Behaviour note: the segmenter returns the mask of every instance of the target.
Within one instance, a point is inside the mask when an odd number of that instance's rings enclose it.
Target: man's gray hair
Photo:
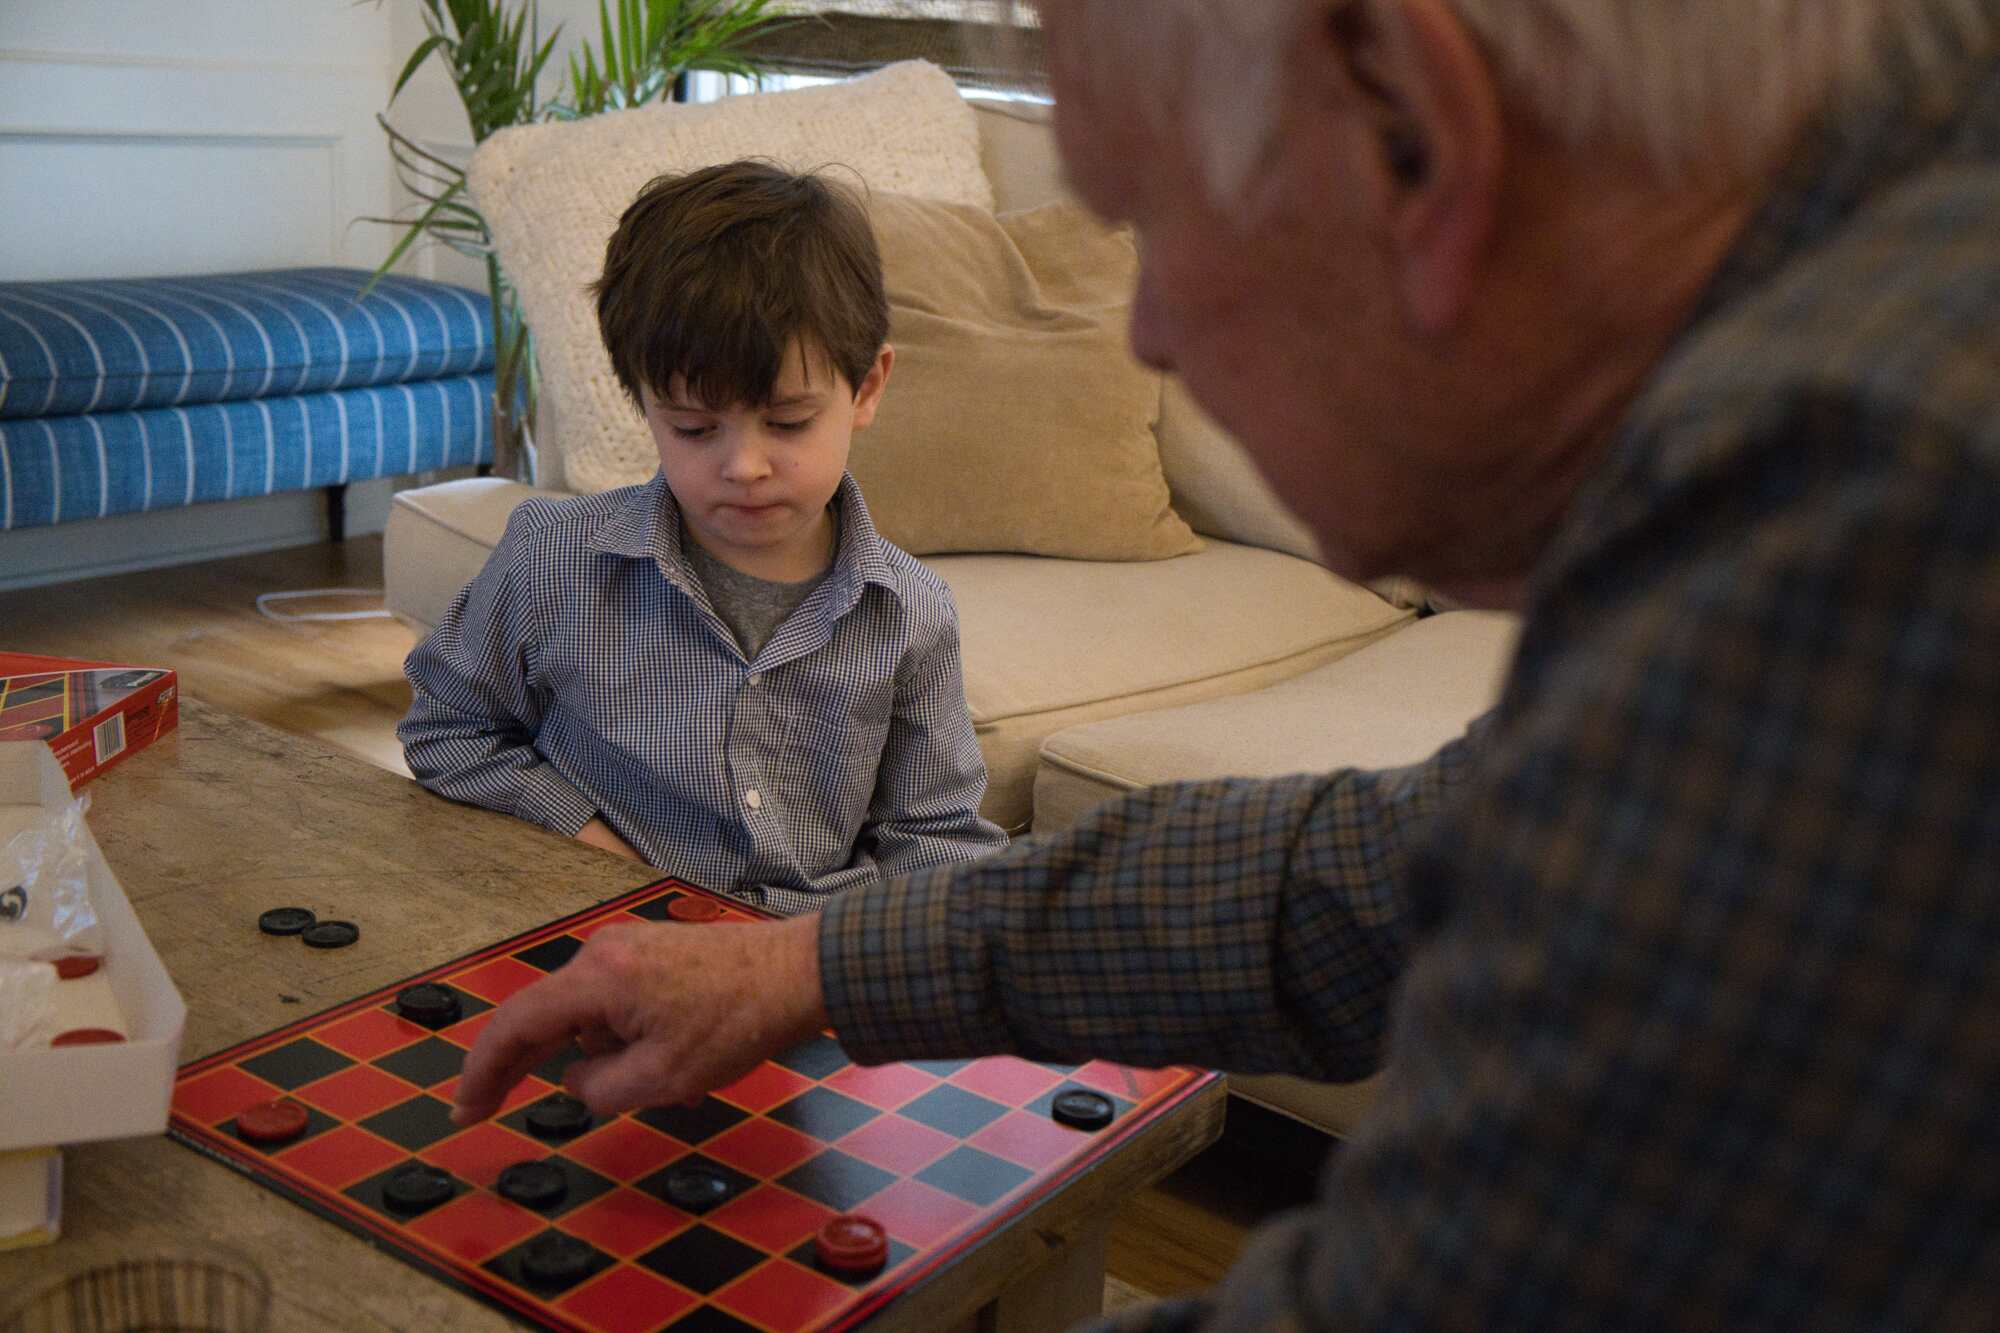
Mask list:
[[[1841,98],[1865,92],[1898,67],[1921,77],[1957,46],[1981,39],[1993,21],[1993,0],[1447,0],[1490,55],[1505,97],[1567,145],[1634,150],[1668,173],[1719,165],[1756,173],[1784,153],[1802,126]]]
[[[1957,48],[1989,36],[2000,0],[1446,0],[1488,56],[1506,103],[1567,146],[1633,154],[1671,178],[1691,171],[1760,174],[1784,153],[1804,124],[1842,98],[1865,92],[1897,68],[1921,77]],[[1328,18],[1326,0],[1064,0],[1098,71],[1121,65],[1124,86],[1192,86],[1190,124],[1214,191],[1224,198],[1244,187],[1271,141],[1284,55],[1308,23]]]

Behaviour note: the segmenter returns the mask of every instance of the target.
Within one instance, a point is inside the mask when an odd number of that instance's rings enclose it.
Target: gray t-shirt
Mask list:
[[[763,579],[737,570],[715,558],[687,534],[682,546],[691,566],[719,617],[731,629],[746,659],[752,661],[774,632],[826,577],[828,569],[799,582],[780,582]],[[839,534],[836,526],[835,547],[837,551]]]

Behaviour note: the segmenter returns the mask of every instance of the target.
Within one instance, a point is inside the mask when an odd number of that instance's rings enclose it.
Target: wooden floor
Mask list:
[[[0,594],[0,649],[175,668],[188,691],[211,705],[320,741],[378,766],[406,773],[393,732],[410,698],[399,666],[415,640],[415,633],[389,618],[281,623],[258,612],[259,594],[344,587],[379,589],[382,580],[381,539],[370,538]],[[1132,1199],[1111,1238],[1109,1304],[1202,1289],[1220,1279],[1258,1219],[1306,1201],[1329,1140],[1283,1118],[1232,1099],[1229,1128],[1223,1140],[1166,1182]],[[272,608],[288,614],[380,609],[380,595],[286,599]]]

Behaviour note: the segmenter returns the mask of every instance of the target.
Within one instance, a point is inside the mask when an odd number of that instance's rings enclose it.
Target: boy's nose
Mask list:
[[[765,451],[754,441],[743,441],[735,444],[729,449],[723,463],[723,476],[733,481],[756,480],[769,474],[770,466]]]

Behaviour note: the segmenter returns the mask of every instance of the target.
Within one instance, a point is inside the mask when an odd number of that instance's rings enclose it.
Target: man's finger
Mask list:
[[[604,1028],[603,1016],[590,987],[566,968],[529,986],[499,1008],[480,1034],[466,1060],[455,1095],[454,1123],[468,1124],[491,1115],[509,1091],[536,1066],[568,1045],[576,1031]]]
[[[571,1092],[599,1114],[611,1115],[628,1110],[663,1104],[679,1095],[671,1088],[673,1071],[666,1056],[657,1044],[642,1042],[605,1055],[574,1062],[565,1070],[565,1082]]]

